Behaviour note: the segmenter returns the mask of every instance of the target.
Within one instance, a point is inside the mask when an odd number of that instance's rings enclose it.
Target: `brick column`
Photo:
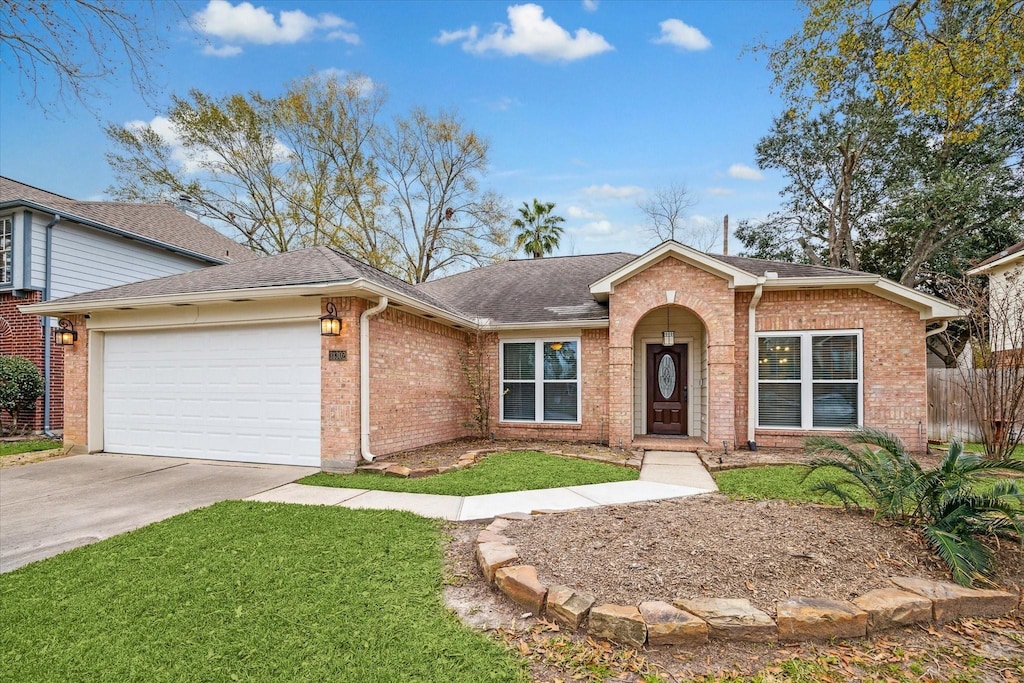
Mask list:
[[[343,298],[324,298],[321,303],[322,314],[326,314],[326,303],[333,302],[342,321],[342,334],[337,337],[321,337],[321,468],[326,471],[351,471],[360,459],[360,429],[359,316],[366,308],[366,301],[356,298],[347,297]],[[346,352],[346,360],[330,360],[330,351]]]

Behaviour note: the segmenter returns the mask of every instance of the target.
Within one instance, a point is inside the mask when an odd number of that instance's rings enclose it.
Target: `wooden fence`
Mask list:
[[[965,382],[985,381],[983,374],[989,371],[982,369],[966,371],[939,368],[927,370],[927,390],[929,410],[928,431],[928,439],[933,440],[947,441],[955,437],[963,441],[978,442],[982,441],[981,427],[971,407]]]

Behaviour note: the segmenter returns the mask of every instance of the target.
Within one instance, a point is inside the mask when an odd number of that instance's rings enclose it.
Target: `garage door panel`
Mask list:
[[[320,422],[320,340],[315,327],[302,323],[289,325],[107,333],[104,346],[104,424],[105,450],[112,452],[319,466]]]

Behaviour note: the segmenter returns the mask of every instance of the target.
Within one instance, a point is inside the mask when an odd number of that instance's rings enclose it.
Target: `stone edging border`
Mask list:
[[[478,534],[475,544],[475,557],[488,583],[493,583],[501,593],[536,616],[545,614],[567,630],[578,630],[585,620],[588,635],[631,647],[669,645],[698,646],[712,639],[759,642],[823,640],[869,636],[881,631],[919,623],[944,623],[963,617],[999,617],[1024,607],[1021,594],[1007,591],[970,589],[954,583],[911,577],[892,578],[893,587],[873,590],[850,601],[811,597],[795,597],[776,603],[776,619],[753,606],[748,600],[709,598],[643,601],[638,605],[596,604],[596,597],[563,585],[546,586],[538,580],[536,567],[518,564],[518,550],[503,533],[511,519],[526,519],[526,514],[500,516]]]
[[[371,463],[355,467],[357,472],[376,473],[399,478],[417,478],[441,474],[470,467],[480,462],[484,456],[495,453],[506,452],[508,448],[486,448],[468,451],[459,458],[457,464],[451,466],[411,468],[393,463],[381,462]],[[598,462],[640,470],[643,459],[629,458],[624,461],[614,460],[592,455],[566,453],[562,451],[545,449],[528,449],[534,451],[568,458]]]

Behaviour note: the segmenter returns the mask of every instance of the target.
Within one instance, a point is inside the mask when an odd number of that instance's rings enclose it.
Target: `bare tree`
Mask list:
[[[103,98],[103,88],[126,73],[134,89],[147,100],[161,89],[153,79],[156,55],[162,50],[167,27],[186,18],[177,0],[140,0],[132,3],[122,0],[3,0],[0,16],[0,40],[11,56],[5,60],[8,70],[18,76],[23,98],[48,114],[60,109],[81,106],[95,114],[97,101]]]
[[[678,182],[654,190],[648,197],[637,202],[637,206],[646,218],[646,231],[660,242],[667,240],[673,240],[685,243],[688,236],[686,216],[686,212],[697,203],[686,186]]]
[[[968,313],[964,322],[970,333],[973,347],[974,367],[959,366],[961,381],[973,416],[980,425],[987,456],[991,458],[1008,458],[1019,444],[1024,443],[1024,304],[1024,269],[993,279],[986,289],[983,278],[965,278],[950,286],[951,300]]]

